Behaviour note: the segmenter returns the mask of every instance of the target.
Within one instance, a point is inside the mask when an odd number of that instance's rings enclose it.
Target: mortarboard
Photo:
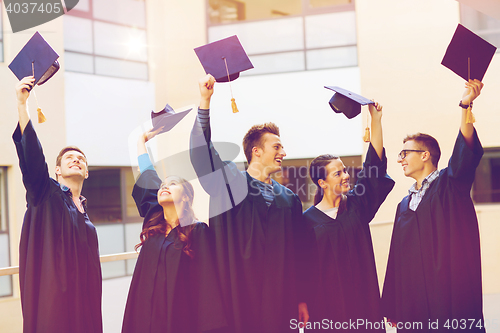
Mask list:
[[[325,88],[332,90],[336,92],[332,97],[329,102],[330,107],[337,113],[342,113],[349,119],[353,118],[358,115],[361,111],[361,105],[373,104],[374,102],[364,97],[342,88],[334,86],[325,86]]]
[[[238,78],[240,72],[253,68],[253,66],[236,35],[230,37],[204,45],[194,49],[199,59],[207,74],[211,74],[217,82],[229,82]],[[230,85],[231,93],[231,104],[233,113],[239,112],[236,105],[235,100],[232,95],[232,90]]]
[[[482,81],[488,67],[496,51],[496,47],[466,28],[459,23],[443,58],[441,64],[448,68],[468,82],[469,79]]]
[[[59,56],[37,31],[16,56],[8,66],[15,75],[20,80],[28,76],[34,76],[35,80],[34,85],[41,85],[50,79],[58,70],[60,66],[57,60]]]
[[[374,102],[360,95],[354,93],[350,91],[339,87],[333,86],[325,86],[325,88],[332,90],[336,92],[332,97],[329,102],[330,107],[337,113],[342,113],[349,119],[353,118],[361,113],[361,105],[374,104]],[[367,120],[367,125],[363,139],[366,142],[370,142],[370,132]]]
[[[157,130],[159,128],[163,126],[163,128],[158,134],[164,133],[169,131],[189,113],[192,109],[191,107],[187,110],[176,113],[172,107],[168,103],[164,109],[159,112],[151,112],[152,123],[153,125],[153,130]]]
[[[194,49],[206,73],[213,75],[217,82],[225,82],[232,81],[238,78],[240,72],[253,68],[252,64],[236,35],[230,37],[204,45]]]
[[[14,74],[20,80],[28,76],[34,76],[35,80],[33,86],[28,91],[32,90],[36,84],[41,85],[50,79],[60,68],[58,61],[59,56],[38,32],[36,32],[20,51],[8,66]],[[42,123],[46,121],[46,118],[38,104],[36,97],[36,93],[34,92],[35,98],[37,102],[38,122]]]

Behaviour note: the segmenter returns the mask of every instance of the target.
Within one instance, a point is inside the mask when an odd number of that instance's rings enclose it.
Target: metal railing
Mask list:
[[[138,257],[138,253],[134,251],[132,252],[128,252],[113,254],[105,255],[101,255],[100,257],[100,261],[101,263],[108,262],[125,260],[130,259],[134,259]],[[8,267],[0,268],[0,276],[5,276],[10,275],[19,274],[19,266],[10,266],[12,267]]]

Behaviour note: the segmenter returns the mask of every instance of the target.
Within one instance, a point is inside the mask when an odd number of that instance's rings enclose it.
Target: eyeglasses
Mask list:
[[[425,152],[425,150],[402,150],[398,155],[398,156],[401,160],[406,158],[406,155],[407,157],[408,152]]]

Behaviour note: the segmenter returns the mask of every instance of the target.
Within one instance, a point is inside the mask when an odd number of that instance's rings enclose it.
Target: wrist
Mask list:
[[[473,106],[473,102],[471,101],[466,100],[462,100],[459,102],[459,106],[463,109],[468,109],[468,108]]]

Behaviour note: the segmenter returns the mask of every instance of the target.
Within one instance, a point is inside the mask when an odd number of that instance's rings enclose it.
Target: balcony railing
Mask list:
[[[139,256],[137,252],[124,252],[126,253],[121,253],[105,255],[101,255],[100,257],[100,261],[101,263],[108,262],[124,260],[131,259],[135,259]],[[8,267],[0,268],[0,276],[6,276],[10,275],[19,274],[19,266],[10,266],[12,267]]]

